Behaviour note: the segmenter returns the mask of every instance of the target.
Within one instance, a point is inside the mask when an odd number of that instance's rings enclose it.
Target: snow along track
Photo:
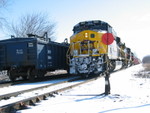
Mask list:
[[[34,84],[36,85],[35,87],[31,87],[31,86],[27,88],[25,86],[29,84],[21,84],[23,85],[16,87],[18,86],[12,86],[8,88],[3,90],[4,89],[1,89],[0,100],[5,99],[5,100],[11,98],[9,97],[18,96],[20,94],[26,93],[29,92],[40,89],[46,88],[52,86],[58,85],[59,84],[63,84],[64,83],[78,80],[80,78],[74,77],[69,78],[60,80],[50,81],[51,82],[43,85],[42,86],[43,82],[39,82],[40,85],[37,85],[39,83],[35,84],[37,83],[31,83],[31,85],[35,85]],[[20,90],[11,91],[14,89],[18,89]],[[11,90],[7,92],[6,91],[5,93],[6,90]],[[2,94],[3,93],[5,94]]]
[[[29,83],[29,81],[21,80],[13,82],[12,81],[8,81],[0,83],[0,88],[8,87],[11,86],[25,83]]]
[[[49,96],[53,96],[53,94],[63,91],[67,90],[74,87],[78,86],[82,84],[84,84],[88,82],[90,82],[97,79],[98,78],[100,77],[95,77],[97,78],[94,78],[86,80],[81,79],[77,78],[72,79],[67,81],[61,82],[57,84],[53,85],[49,85],[51,86],[46,88],[26,93],[19,95],[16,97],[11,98],[7,100],[2,100],[0,106],[0,113],[6,113],[11,112],[15,110],[21,109],[27,106],[28,105],[33,105],[37,102],[41,100],[43,100],[47,98]]]
[[[34,81],[24,80],[18,80],[13,82],[11,81],[7,81],[3,82],[5,81],[0,82],[0,88],[11,86],[21,84],[28,83],[32,83],[45,81],[55,79],[65,78],[69,76],[67,74],[59,73],[57,75],[55,74],[56,75],[52,74],[49,76],[49,75],[39,79],[35,79]]]

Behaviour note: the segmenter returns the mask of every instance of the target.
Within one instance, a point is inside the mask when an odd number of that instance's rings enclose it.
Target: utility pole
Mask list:
[[[103,94],[107,95],[110,94],[110,90],[111,90],[109,78],[110,78],[110,73],[107,71],[105,74],[105,93]]]

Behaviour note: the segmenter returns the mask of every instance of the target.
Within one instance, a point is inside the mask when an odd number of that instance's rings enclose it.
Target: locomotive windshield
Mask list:
[[[86,22],[81,22],[75,26],[74,26],[73,30],[75,34],[85,30],[93,30],[100,31],[98,30],[107,31],[113,28],[107,23],[102,21],[84,21]]]

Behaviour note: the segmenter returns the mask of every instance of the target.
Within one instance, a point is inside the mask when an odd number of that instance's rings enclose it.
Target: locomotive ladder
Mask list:
[[[5,63],[5,56],[6,58],[5,53],[5,47],[1,45],[0,48],[0,66],[3,66]]]

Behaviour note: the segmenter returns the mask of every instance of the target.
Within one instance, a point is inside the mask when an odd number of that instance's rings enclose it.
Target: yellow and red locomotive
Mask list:
[[[74,26],[73,31],[74,32],[72,36],[70,38],[70,46],[68,52],[68,58],[69,62],[70,70],[69,69],[70,74],[77,74],[86,75],[95,74],[99,74],[105,71],[107,67],[108,68],[111,71],[115,70],[116,64],[120,64],[123,66],[128,64],[124,62],[126,61],[127,62],[126,58],[126,54],[125,50],[126,50],[125,44],[121,43],[120,39],[116,34],[112,27],[107,23],[99,20],[94,20],[92,21],[87,21],[81,22]],[[106,67],[106,63],[110,65]]]

